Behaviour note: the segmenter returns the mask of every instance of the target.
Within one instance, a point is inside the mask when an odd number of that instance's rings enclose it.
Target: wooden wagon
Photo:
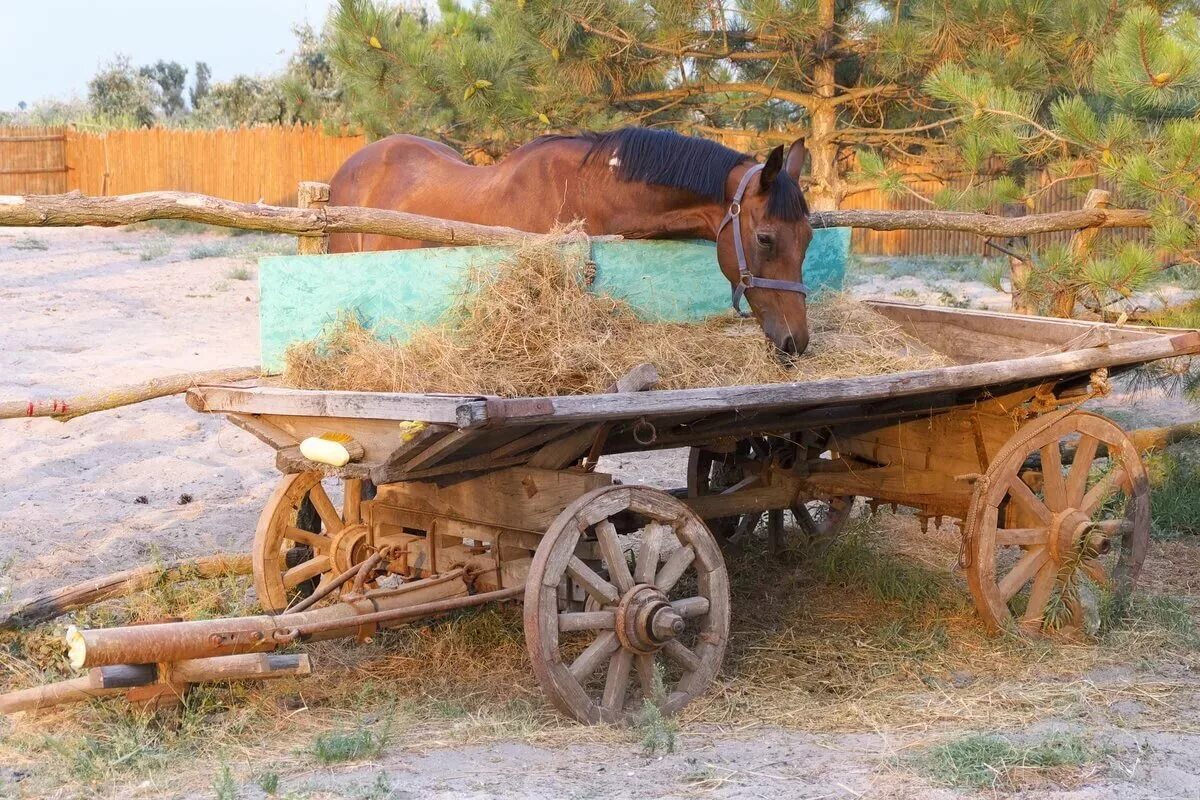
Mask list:
[[[834,535],[849,516],[856,497],[911,507],[926,516],[960,520],[963,564],[982,621],[990,630],[1012,627],[1035,633],[1085,627],[1080,585],[1123,594],[1131,590],[1145,554],[1149,535],[1149,485],[1137,443],[1109,419],[1079,409],[1122,372],[1154,361],[1200,352],[1200,332],[1157,330],[876,301],[872,306],[917,339],[954,360],[955,366],[883,376],[789,384],[663,391],[648,390],[653,370],[636,371],[603,395],[529,398],[308,391],[253,384],[199,386],[187,399],[197,411],[221,414],[275,448],[283,478],[260,516],[253,552],[256,589],[269,616],[195,623],[154,652],[156,661],[268,650],[289,642],[353,633],[368,637],[377,627],[496,599],[523,597],[525,631],[534,670],[549,699],[564,712],[584,722],[617,721],[639,706],[638,693],[675,712],[704,690],[718,671],[729,632],[729,582],[721,545],[756,528],[765,513],[770,536],[777,541],[787,511],[804,534],[817,539]],[[621,484],[595,467],[603,454],[689,447],[688,486],[674,491]],[[78,665],[121,664],[158,640],[152,626],[78,633]],[[313,463],[299,452],[303,440],[331,433],[350,437],[354,460],[337,467]],[[336,614],[314,604],[340,590]]]

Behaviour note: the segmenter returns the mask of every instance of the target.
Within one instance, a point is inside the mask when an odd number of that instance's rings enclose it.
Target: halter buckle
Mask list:
[[[741,206],[739,200],[734,200],[730,205],[726,214],[730,217],[739,217],[741,210]]]

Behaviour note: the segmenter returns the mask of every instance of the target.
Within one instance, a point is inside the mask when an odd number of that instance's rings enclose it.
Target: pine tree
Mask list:
[[[928,63],[910,44],[911,27],[886,24],[890,13],[876,3],[845,0],[741,0],[721,6],[708,0],[658,0],[650,5],[621,0],[500,0],[472,9],[444,0],[439,18],[378,0],[341,0],[333,18],[331,55],[345,84],[351,113],[374,135],[407,130],[477,147],[492,157],[538,134],[560,130],[599,129],[619,124],[664,125],[761,148],[806,135],[813,160],[810,193],[816,208],[835,207],[845,195],[867,187],[849,181],[845,161],[855,146],[891,141],[907,156],[928,156],[938,144],[940,110],[899,103],[918,89]]]
[[[983,207],[1000,199],[1030,205],[1052,187],[1066,184],[1082,194],[1102,183],[1113,191],[1112,205],[1152,209],[1155,223],[1147,245],[1110,236],[1091,257],[1057,245],[1035,256],[1035,268],[1018,290],[1028,293],[1038,309],[1070,317],[1079,301],[1096,313],[1119,312],[1125,298],[1148,285],[1166,264],[1199,264],[1197,214],[1200,201],[1200,35],[1195,2],[1119,3],[1096,0],[1051,5],[1033,0],[980,1],[990,15],[986,33],[970,47],[949,55],[924,83],[926,93],[951,109],[957,118],[949,139],[967,172],[980,174],[987,163],[1001,161],[1009,177],[975,186],[967,204]],[[937,200],[952,207],[964,199],[950,191]],[[1005,52],[997,43],[1006,39],[1021,44]]]

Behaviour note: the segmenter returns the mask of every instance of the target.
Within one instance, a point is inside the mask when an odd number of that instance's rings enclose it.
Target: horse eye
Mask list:
[[[757,243],[763,247],[768,248],[774,244],[774,239],[771,234],[760,232],[756,234]]]

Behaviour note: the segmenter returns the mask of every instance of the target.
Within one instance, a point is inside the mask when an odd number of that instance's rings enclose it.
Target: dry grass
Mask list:
[[[777,562],[757,542],[729,565],[734,582],[734,628],[723,671],[710,692],[684,712],[681,741],[686,750],[689,731],[719,728],[731,733],[768,725],[816,732],[891,730],[917,740],[939,740],[952,730],[1011,730],[1051,716],[1105,722],[1110,704],[1132,698],[1148,708],[1142,724],[1171,715],[1170,698],[1182,685],[1153,673],[1154,662],[1198,665],[1190,620],[1160,616],[1150,602],[1097,644],[1050,643],[988,637],[975,619],[961,575],[950,571],[958,543],[952,525],[931,535],[920,534],[912,517],[881,515],[861,521],[819,561]],[[219,763],[232,763],[240,780],[268,769],[285,774],[311,769],[353,744],[387,742],[387,747],[432,747],[517,739],[555,747],[574,742],[618,742],[636,752],[644,732],[578,726],[557,715],[546,702],[529,668],[518,606],[509,605],[462,613],[380,634],[371,644],[337,641],[309,645],[316,672],[312,678],[196,688],[182,710],[147,716],[113,700],[62,708],[0,729],[0,763],[31,770],[46,786],[89,785],[111,789],[145,780],[208,785]],[[150,594],[136,603],[109,604],[91,613],[90,622],[116,623],[171,614],[236,613],[248,579],[233,578],[218,590],[200,585]],[[36,653],[51,644],[51,625],[6,643],[5,688],[30,685],[48,678]]]
[[[530,241],[496,269],[476,269],[444,324],[416,329],[407,342],[380,341],[355,318],[345,318],[321,340],[292,346],[287,354],[284,382],[301,388],[409,392],[484,393],[504,396],[577,394],[602,391],[639,363],[654,363],[661,377],[660,388],[687,388],[796,381],[886,373],[944,365],[946,360],[901,332],[893,322],[846,296],[833,296],[809,309],[813,342],[804,357],[784,363],[755,322],[724,318],[693,324],[650,323],[639,320],[626,303],[585,290],[586,246],[576,233],[569,230]]]

